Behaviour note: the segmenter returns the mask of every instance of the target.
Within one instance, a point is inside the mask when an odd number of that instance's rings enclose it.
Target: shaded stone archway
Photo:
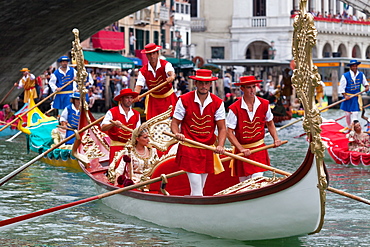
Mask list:
[[[352,49],[352,58],[361,58],[361,51],[359,46],[357,45],[355,45]]]
[[[332,48],[330,44],[328,43],[326,43],[323,48],[322,55],[322,57],[331,57],[332,55]]]
[[[18,0],[16,1],[2,1],[2,7],[0,11],[0,31],[2,38],[2,42],[0,42],[0,100],[4,97],[16,81],[20,80],[21,74],[19,71],[22,67],[29,67],[35,75],[39,75],[60,56],[67,53],[71,48],[71,42],[74,38],[72,31],[74,27],[80,29],[80,39],[83,40],[89,37],[106,26],[124,17],[159,1],[160,0],[106,0],[84,1],[67,0],[47,2],[48,1],[34,1]],[[8,98],[13,98],[20,93],[15,90]]]
[[[263,41],[255,41],[248,45],[245,55],[245,58],[248,59],[268,59],[268,50],[270,46],[269,44]]]
[[[344,44],[340,44],[337,51],[338,52],[340,57],[348,57],[347,49],[345,45]]]

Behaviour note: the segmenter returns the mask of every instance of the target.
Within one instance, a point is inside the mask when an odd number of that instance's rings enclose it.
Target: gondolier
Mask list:
[[[241,152],[250,159],[270,166],[270,160],[266,150],[254,154],[250,154],[250,150],[264,146],[265,124],[274,140],[275,147],[282,145],[281,144],[273,120],[273,115],[270,109],[268,101],[256,96],[256,84],[263,80],[258,80],[253,76],[244,76],[240,78],[239,83],[234,83],[234,86],[241,86],[241,90],[244,94],[243,97],[234,103],[229,108],[229,113],[227,117],[227,134],[230,141],[235,147],[235,153],[239,153]],[[233,176],[238,176],[241,182],[257,176],[263,176],[263,172],[265,169],[251,165],[247,163],[237,160],[230,162]]]
[[[145,85],[150,89],[151,89],[166,81],[169,83],[161,88],[156,90],[147,96],[145,102],[146,118],[147,120],[168,110],[170,105],[175,106],[177,99],[176,93],[175,95],[172,84],[175,78],[174,68],[171,63],[170,63],[165,60],[159,59],[159,50],[163,48],[153,43],[150,43],[144,47],[144,48],[141,52],[145,54],[148,59],[148,63],[139,70],[139,73],[135,88],[135,92],[140,93],[142,89]]]
[[[341,78],[340,83],[338,90],[338,93],[343,95],[343,97],[348,100],[341,103],[340,109],[345,111],[347,127],[341,130],[341,132],[349,132],[351,124],[354,120],[358,120],[358,115],[361,110],[362,112],[362,99],[360,95],[356,97],[349,99],[351,95],[361,92],[361,86],[362,84],[367,92],[369,89],[369,85],[364,74],[358,70],[358,65],[362,63],[355,60],[350,60],[350,64],[346,65],[350,67],[350,71],[343,74]]]
[[[181,95],[176,105],[171,125],[171,131],[175,134],[177,139],[182,140],[188,138],[212,146],[218,138],[217,147],[215,152],[219,154],[224,153],[224,143],[226,138],[225,111],[223,101],[215,95],[209,92],[211,86],[213,81],[217,80],[217,77],[212,77],[212,70],[200,69],[196,71],[196,76],[190,76],[190,78],[195,80],[196,91],[192,91],[183,95]],[[192,196],[202,196],[204,187],[208,173],[217,173],[223,171],[222,164],[218,164],[218,160],[214,159],[214,153],[209,150],[198,148],[186,143],[180,143],[176,157],[176,162],[179,166],[179,168],[186,171],[190,183]],[[218,137],[217,139],[214,132],[217,125],[218,132]]]
[[[73,130],[77,130],[78,128],[79,121],[80,117],[80,93],[76,92],[75,92],[69,96],[70,98],[71,104],[66,107],[61,114],[59,121],[63,127],[67,127],[68,129],[67,128],[65,139],[75,133],[74,132]],[[72,138],[72,139],[66,142],[66,144],[73,144],[76,138]]]
[[[53,92],[57,91],[57,93],[52,104],[52,108],[58,109],[60,114],[63,109],[69,104],[69,96],[77,89],[76,82],[74,82],[63,89],[60,89],[63,85],[69,82],[75,78],[76,72],[74,68],[68,66],[68,62],[70,61],[69,57],[65,56],[61,56],[57,61],[61,65],[51,76],[49,83],[49,85]]]
[[[138,92],[134,92],[130,88],[126,89],[122,89],[119,94],[113,99],[118,102],[119,102],[119,106],[114,107],[107,112],[104,119],[101,124],[102,130],[106,132],[111,139],[109,163],[112,163],[115,153],[123,149],[127,141],[131,138],[132,134],[133,133],[129,131],[122,128],[123,125],[133,130],[141,125],[140,114],[139,112],[131,108],[134,99],[138,96]]]
[[[30,97],[31,98],[32,97],[34,99],[38,97],[36,89],[36,77],[32,74],[31,74],[29,69],[27,68],[23,68],[20,70],[23,74],[23,76],[19,82],[14,84],[19,88],[24,88],[24,97],[23,101],[24,103],[28,103]]]

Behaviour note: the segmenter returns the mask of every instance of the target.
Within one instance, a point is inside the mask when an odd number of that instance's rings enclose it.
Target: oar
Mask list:
[[[357,96],[363,93],[364,92],[366,92],[366,90],[364,90],[360,92],[350,96],[348,99],[345,98],[330,105],[321,109],[322,110],[318,110],[321,112],[334,106],[345,101]],[[285,128],[290,126],[303,120],[303,118],[301,118],[297,120],[287,124],[277,129],[277,131],[278,131]],[[266,137],[270,135],[270,133],[268,133],[264,136]]]
[[[25,115],[32,110],[40,105],[44,102],[49,98],[53,96],[58,93],[57,91],[53,93],[46,97],[42,100],[29,109],[25,112],[18,115],[17,116],[17,117],[21,117]],[[0,129],[0,132],[4,130],[7,127],[12,124],[16,121],[17,121],[17,118],[16,118],[10,122],[6,125]],[[61,89],[63,89],[67,86],[73,82],[73,80],[71,80],[61,87]]]
[[[264,150],[271,148],[272,148],[276,145],[272,144],[268,144],[270,145],[267,145],[263,147],[257,148],[250,151],[252,153],[250,154],[254,153]],[[223,159],[222,157],[221,162],[224,162],[232,160],[234,158],[228,157],[224,158]],[[283,141],[281,141],[281,144],[285,144],[289,142],[286,140]],[[244,157],[244,153],[238,153],[240,154],[235,154],[242,157],[243,155]]]
[[[139,100],[149,94],[168,84],[168,82],[166,81],[162,83],[153,88],[142,94],[138,96],[138,98]]]
[[[0,221],[0,227],[8,226],[14,224],[19,224],[24,221],[28,221],[36,217],[43,216],[57,211],[62,210],[80,205],[87,203],[104,198],[137,188],[157,182],[161,181],[163,177],[155,177],[157,178],[150,179],[144,182],[139,183],[135,184],[108,192],[88,198],[69,203],[65,204],[55,207],[47,209],[42,210],[28,214]],[[167,179],[178,176],[187,173],[181,170],[176,172],[165,175]]]
[[[49,109],[47,112],[43,113],[46,115],[53,111],[54,110],[56,109],[54,108]]]
[[[13,86],[10,90],[3,98],[0,102],[1,105],[10,94],[14,89],[16,87],[14,84]]]
[[[30,161],[12,172],[4,177],[0,180],[0,186],[1,186],[9,180],[25,169],[32,164],[42,158],[46,155],[66,142],[72,139],[77,134],[72,134],[72,135],[68,137],[62,141],[57,144],[53,147],[42,153]],[[98,119],[84,127],[77,131],[79,133],[83,132],[92,126],[103,120],[105,116],[102,116],[102,117]]]
[[[23,133],[22,131],[19,131],[10,138],[5,141],[10,142],[12,142],[12,140],[19,136],[19,135]]]
[[[291,173],[275,168],[266,165],[259,162],[254,161],[228,152],[225,152],[224,154],[235,159],[257,166],[270,171],[275,172],[282,175],[289,176],[291,175]],[[327,190],[347,197],[367,204],[370,205],[370,201],[361,197],[356,196],[340,190],[330,187],[328,187]],[[216,149],[217,148],[213,147],[185,138],[184,142],[185,141],[191,144],[210,150],[215,151]],[[176,138],[177,137],[173,134],[168,132],[163,132],[163,133],[172,137]]]

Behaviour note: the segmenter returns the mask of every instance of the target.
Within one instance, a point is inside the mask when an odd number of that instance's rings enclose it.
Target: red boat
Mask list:
[[[324,121],[321,126],[322,131],[321,136],[327,148],[327,150],[332,159],[338,164],[342,164],[347,165],[351,164],[355,166],[363,165],[368,167],[370,164],[370,154],[353,151],[348,151],[348,145],[349,141],[346,137],[346,134],[338,132],[345,127],[341,125],[333,120]]]

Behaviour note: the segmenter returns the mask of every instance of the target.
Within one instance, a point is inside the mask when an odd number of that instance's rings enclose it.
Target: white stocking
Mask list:
[[[347,127],[350,127],[351,125],[351,112],[345,112],[346,121],[347,125]]]
[[[190,184],[191,190],[191,196],[203,196],[203,188],[208,174],[204,173],[205,174],[187,173]]]

